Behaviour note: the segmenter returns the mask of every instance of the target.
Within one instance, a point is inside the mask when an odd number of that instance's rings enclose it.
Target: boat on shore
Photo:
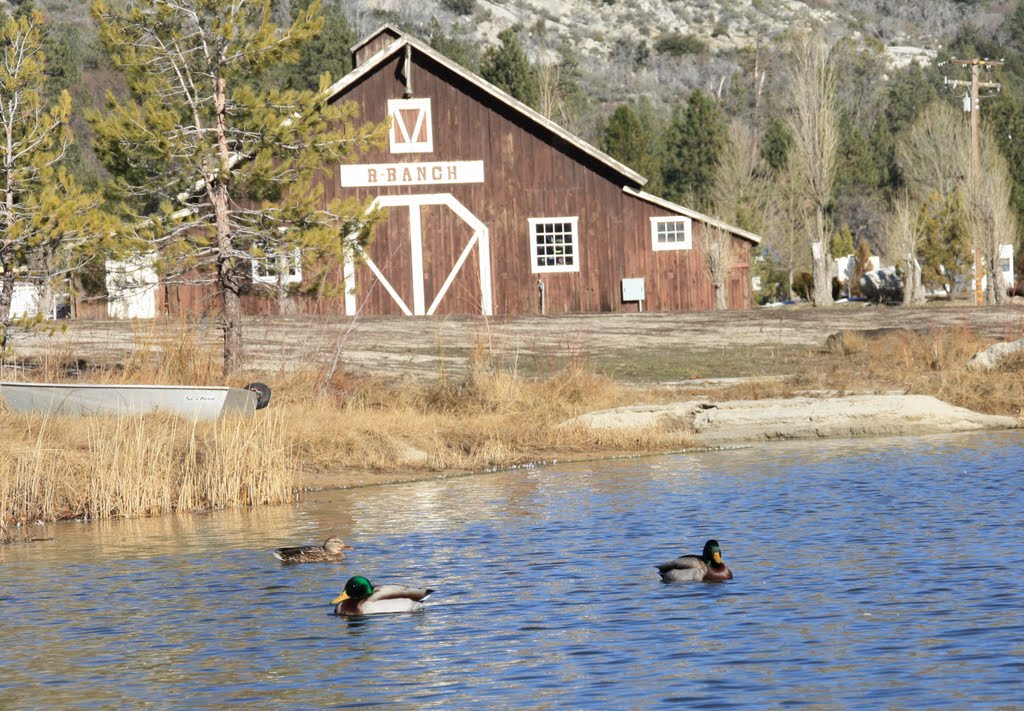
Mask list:
[[[271,390],[263,383],[253,383],[245,387],[110,384],[106,385],[20,382],[0,382],[0,398],[12,412],[33,412],[56,415],[138,415],[156,413],[176,414],[195,420],[212,420],[227,414],[250,414],[269,405]]]

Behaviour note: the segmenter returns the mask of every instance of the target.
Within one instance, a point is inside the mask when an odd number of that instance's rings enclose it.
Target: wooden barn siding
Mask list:
[[[645,311],[713,309],[714,292],[703,266],[699,247],[704,225],[693,221],[694,249],[656,252],[651,248],[650,218],[675,214],[622,191],[623,178],[603,164],[547,132],[431,60],[414,52],[413,87],[416,97],[431,98],[434,151],[428,154],[392,154],[386,149],[353,158],[357,163],[386,163],[484,160],[484,184],[341,189],[337,165],[324,171],[325,202],[338,194],[370,200],[380,195],[450,193],[489,227],[493,313],[503,315],[540,313],[539,279],[544,283],[545,313],[638,311],[638,303],[621,301],[621,279],[642,276],[646,291]],[[425,267],[425,308],[429,306],[470,237],[471,229],[443,206],[422,208]],[[579,217],[579,272],[534,274],[531,270],[528,217]],[[409,208],[398,207],[377,228],[369,254],[411,310],[413,306],[412,269],[408,232]],[[384,121],[388,99],[401,98],[404,88],[398,73],[403,58],[398,54],[339,98],[360,103],[362,120]],[[480,313],[478,253],[475,248],[437,309],[437,314]],[[401,315],[401,309],[366,266],[357,270],[357,302],[365,315]],[[734,237],[742,258],[729,281],[729,308],[746,308],[751,304],[749,242]],[[208,311],[213,305],[207,289],[173,289],[165,309],[170,313]],[[295,298],[299,313],[343,312],[343,296],[320,299],[314,294]],[[251,294],[242,299],[245,313],[274,313],[277,307],[272,297]]]
[[[391,154],[386,150],[354,159],[359,163],[484,160],[486,183],[341,191],[337,165],[324,169],[325,201],[344,192],[368,200],[380,194],[451,193],[489,227],[493,308],[496,314],[532,314],[540,312],[539,280],[544,282],[546,313],[637,311],[640,305],[621,301],[621,278],[644,277],[646,290],[645,310],[703,310],[713,308],[713,290],[704,269],[699,247],[705,225],[693,222],[694,249],[656,252],[651,249],[650,217],[674,214],[623,192],[620,178],[606,166],[539,128],[439,65],[414,53],[413,85],[416,97],[431,97],[435,148],[432,154]],[[468,241],[471,229],[444,207],[431,205],[421,211],[425,242],[425,307],[429,307]],[[579,217],[580,272],[535,274],[531,273],[528,217]],[[413,306],[407,208],[399,207],[377,228],[370,254],[408,306]],[[360,102],[364,120],[383,121],[388,98],[401,98],[404,87],[397,77],[402,58],[398,55],[341,98]],[[168,285],[161,293],[159,312],[173,315],[219,312],[219,298],[212,286]],[[437,314],[478,313],[480,300],[478,255],[475,249],[438,307]],[[363,313],[398,315],[402,310],[365,267],[357,270],[358,300]],[[751,303],[750,242],[734,237],[739,257],[728,283],[729,308],[747,308]],[[312,315],[344,312],[344,295],[310,293],[292,299],[297,312]],[[251,315],[277,313],[274,296],[254,290],[243,297],[243,310]],[[307,274],[331,267],[305,264]]]

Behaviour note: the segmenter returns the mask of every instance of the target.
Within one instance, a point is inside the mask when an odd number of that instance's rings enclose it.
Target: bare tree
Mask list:
[[[1002,245],[1015,246],[1017,241],[1017,222],[1010,202],[1012,183],[1007,163],[988,133],[983,131],[981,145],[981,173],[967,182],[966,195],[974,246],[978,253],[983,271],[988,277],[985,284],[984,301],[989,305],[1009,302],[1006,283],[1000,266]]]
[[[728,309],[727,288],[727,280],[732,267],[736,260],[735,250],[732,235],[722,228],[706,225],[702,242],[702,253],[705,268],[713,284],[715,299],[714,310],[724,310]]]
[[[926,299],[918,253],[924,234],[920,205],[913,203],[905,190],[893,200],[892,210],[888,216],[884,237],[886,253],[901,267],[904,275],[903,305],[922,305]]]
[[[970,164],[970,138],[969,127],[957,110],[945,103],[937,101],[926,107],[915,121],[897,140],[896,149],[897,162],[910,192],[910,198],[919,201],[934,193],[947,200],[965,183]]]
[[[809,256],[805,247],[807,228],[803,206],[803,201],[794,186],[795,182],[790,169],[765,186],[765,196],[762,213],[764,223],[761,256],[787,274],[786,297],[792,300],[794,277],[796,270],[806,268]]]
[[[790,82],[790,92],[792,107],[788,120],[794,139],[792,158],[798,189],[806,203],[806,210],[813,215],[811,239],[811,250],[814,284],[813,301],[816,306],[831,305],[832,258],[826,210],[833,197],[839,140],[836,78],[829,60],[829,49],[820,35],[805,38],[797,49]]]
[[[758,135],[743,120],[735,119],[729,125],[726,138],[719,156],[713,192],[716,214],[725,221],[749,229],[757,227],[750,223],[754,214],[761,214],[760,205],[763,192],[758,176],[761,161]]]
[[[990,135],[983,131],[981,138],[981,167],[978,175],[973,175],[971,155],[971,136],[968,124],[955,108],[936,101],[924,110],[919,118],[897,142],[897,159],[913,199],[919,202],[932,195],[949,204],[963,204],[970,231],[970,239],[978,256],[974,264],[988,274],[984,297],[986,303],[1001,303],[1009,299],[1000,266],[1000,251],[1003,245],[1016,245],[1016,220],[1009,203],[1012,183],[1006,163]],[[944,264],[954,278],[970,270],[970,265]]]

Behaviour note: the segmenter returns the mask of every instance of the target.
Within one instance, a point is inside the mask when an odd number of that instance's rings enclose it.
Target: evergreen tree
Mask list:
[[[602,129],[600,144],[602,149],[611,156],[650,180],[644,188],[656,195],[659,191],[660,166],[656,149],[657,143],[655,128],[644,120],[627,104],[622,104],[615,109]],[[648,106],[647,117],[653,115]]]
[[[698,209],[708,209],[712,201],[712,190],[718,158],[725,139],[725,122],[721,111],[714,100],[699,90],[695,90],[691,94],[685,106],[676,105],[665,139],[663,184],[666,196],[671,200],[691,202]]]
[[[363,242],[369,234],[361,220],[365,206],[335,200],[325,206],[317,176],[323,163],[338,164],[354,151],[383,142],[384,126],[356,125],[355,105],[323,104],[316,92],[292,89],[260,90],[268,71],[279,64],[296,62],[302,46],[317,36],[324,23],[315,0],[283,31],[271,22],[270,3],[224,3],[219,0],[135,0],[109,5],[103,0],[94,0],[93,10],[105,47],[126,76],[132,94],[127,100],[108,95],[108,109],[91,117],[97,136],[97,152],[114,175],[123,210],[137,216],[134,237],[158,254],[157,267],[166,274],[214,276],[222,307],[225,373],[232,372],[243,364],[241,292],[250,284],[253,260],[302,251],[305,255],[338,255],[361,246],[346,237],[357,232]]]
[[[50,296],[91,257],[90,249],[100,249],[111,226],[99,211],[99,197],[83,191],[63,165],[72,137],[70,129],[71,99],[66,90],[47,100],[47,75],[43,52],[42,18],[38,12],[23,12],[3,19],[0,28],[0,196],[0,354],[7,348],[15,278],[25,279]]]
[[[789,131],[784,121],[775,116],[771,116],[767,120],[761,142],[761,155],[773,174],[781,174],[786,168],[789,153],[793,142],[792,135]]]
[[[902,71],[896,73],[891,77],[887,86],[884,111],[890,133],[895,135],[911,125],[923,108],[938,98],[938,92],[932,80],[920,66],[915,62]]]
[[[921,207],[921,219],[922,243],[918,254],[922,262],[922,283],[931,291],[942,290],[950,297],[962,288],[971,275],[974,264],[970,231],[961,197],[958,192],[952,199],[933,193]]]
[[[1006,16],[1003,22],[1002,30],[1006,35],[1012,48],[1018,51],[1024,51],[1024,1],[1020,1],[1017,5],[1013,12]]]
[[[501,32],[498,36],[500,43],[499,47],[491,47],[485,53],[480,68],[480,76],[532,108],[537,108],[539,97],[539,89],[536,71],[528,59],[518,37],[518,28],[510,28]]]
[[[318,34],[312,37],[299,48],[298,57],[295,62],[282,64],[270,74],[272,85],[284,88],[315,91],[319,88],[321,77],[326,71],[334,81],[348,73],[352,68],[351,47],[357,42],[357,38],[339,5],[330,4],[323,11],[323,28]],[[302,13],[308,9],[313,0],[292,0],[292,13]]]

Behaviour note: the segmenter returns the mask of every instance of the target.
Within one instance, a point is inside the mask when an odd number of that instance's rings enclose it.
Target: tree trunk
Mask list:
[[[812,247],[813,279],[814,283],[813,292],[813,302],[815,306],[831,306],[834,302],[832,296],[832,258],[825,230],[825,220],[824,209],[820,204],[816,209],[815,219],[816,223],[816,236],[818,240]]]
[[[0,276],[0,355],[5,354],[8,341],[8,332],[10,321],[10,310],[13,299],[14,279],[15,276],[13,268],[7,268]]]
[[[927,301],[923,284],[922,270],[918,262],[915,254],[909,253],[905,261],[906,273],[904,282],[903,305],[908,306],[914,306],[923,304]]]
[[[228,210],[228,191],[225,185],[217,184],[209,191],[214,208],[218,253],[217,259],[218,287],[222,298],[223,356],[223,373],[228,375],[240,369],[244,363],[240,293],[243,280],[241,271],[238,266],[238,258],[233,255]]]
[[[725,284],[716,280],[714,285],[715,303],[715,310],[728,310],[727,297],[727,290]]]

